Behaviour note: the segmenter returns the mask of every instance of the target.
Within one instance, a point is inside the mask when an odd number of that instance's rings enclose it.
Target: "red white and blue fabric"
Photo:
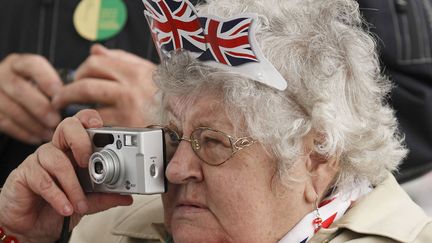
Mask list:
[[[216,67],[244,75],[249,78],[280,90],[284,90],[287,86],[287,82],[268,60],[264,57],[255,39],[254,26],[257,16],[253,14],[241,14],[231,18],[223,19],[217,16],[207,15],[199,15],[192,4],[186,0],[142,0],[146,9],[144,12],[151,30],[152,36],[161,59],[170,58],[172,52],[180,49],[189,51],[192,55],[200,60]]]
[[[332,197],[324,200],[319,204],[318,209],[319,214],[322,219],[321,228],[329,228],[331,224],[341,218],[347,211],[352,205],[357,200],[368,193],[372,190],[370,187],[365,185],[364,187],[355,190],[349,193],[339,193]],[[308,214],[285,235],[278,243],[305,243],[309,241],[318,230],[316,230],[313,222],[317,217],[316,210]]]
[[[149,22],[154,41],[159,51],[163,51],[165,55],[174,50],[181,49],[185,49],[191,52],[196,52],[201,53],[206,50],[206,47],[204,33],[199,19],[191,2],[179,0],[165,1],[144,0],[143,2],[147,10],[145,14]]]
[[[223,20],[217,17],[202,17],[200,18],[203,28],[204,26],[207,47],[206,51],[199,56],[199,60],[204,61],[214,61],[231,66],[237,66],[251,62],[258,62],[257,56],[255,54],[249,41],[249,29],[252,24],[252,18],[236,18],[229,20]]]

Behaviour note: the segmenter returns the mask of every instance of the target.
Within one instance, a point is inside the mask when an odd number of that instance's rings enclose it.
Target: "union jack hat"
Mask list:
[[[232,18],[224,19],[217,16],[209,15],[199,15],[193,5],[187,0],[143,0],[146,9],[144,13],[149,24],[152,36],[161,60],[168,58],[173,51],[181,49],[189,51],[194,57],[207,64],[221,69],[240,74],[254,80],[262,83],[279,90],[285,90],[287,86],[287,82],[271,63],[264,57],[255,38],[255,24],[257,16],[253,14],[241,14]]]

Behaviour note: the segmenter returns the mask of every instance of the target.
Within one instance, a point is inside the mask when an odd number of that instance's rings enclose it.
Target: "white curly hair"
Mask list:
[[[334,183],[334,192],[352,189],[366,182],[376,185],[383,181],[387,173],[395,170],[407,152],[403,144],[403,138],[398,132],[394,112],[386,102],[386,98],[391,86],[390,80],[381,73],[374,39],[364,29],[357,2],[352,0],[208,0],[206,4],[198,6],[199,12],[227,18],[242,13],[254,13],[259,16],[256,31],[256,38],[263,53],[288,82],[288,88],[282,92],[244,77],[209,67],[184,54],[176,55],[160,66],[155,76],[155,80],[165,101],[173,96],[193,98],[207,92],[221,91],[227,111],[233,121],[245,121],[248,133],[259,141],[274,155],[278,162],[277,173],[282,182],[289,183],[289,170],[302,154],[304,137],[311,132],[315,132],[321,136],[314,146],[315,152],[327,157],[338,157],[340,165],[338,176]]]

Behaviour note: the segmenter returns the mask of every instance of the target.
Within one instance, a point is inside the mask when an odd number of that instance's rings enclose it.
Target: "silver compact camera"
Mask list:
[[[164,133],[162,129],[138,128],[103,127],[103,128],[86,129],[91,139],[93,152],[89,160],[88,169],[79,169],[77,172],[80,182],[86,192],[107,192],[125,194],[153,194],[166,192],[165,169]]]

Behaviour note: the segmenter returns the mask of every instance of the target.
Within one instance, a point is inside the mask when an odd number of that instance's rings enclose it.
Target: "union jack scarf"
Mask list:
[[[155,45],[161,59],[163,60],[170,57],[177,50],[185,50],[200,61],[224,70],[240,74],[279,90],[284,90],[287,86],[287,82],[270,62],[265,58],[260,49],[255,37],[255,24],[257,17],[254,13],[245,13],[226,19],[211,15],[198,14],[193,5],[188,0],[142,0],[146,9],[144,13],[148,22]]]
[[[368,193],[372,190],[369,185],[365,185],[349,193],[339,193],[331,197],[324,200],[318,205],[318,209],[319,215],[322,219],[321,228],[327,228],[334,222],[341,218],[353,204],[357,200]],[[314,221],[317,217],[317,212],[313,211],[305,216],[302,220],[289,231],[278,243],[304,243],[308,242],[319,229],[315,229]]]

